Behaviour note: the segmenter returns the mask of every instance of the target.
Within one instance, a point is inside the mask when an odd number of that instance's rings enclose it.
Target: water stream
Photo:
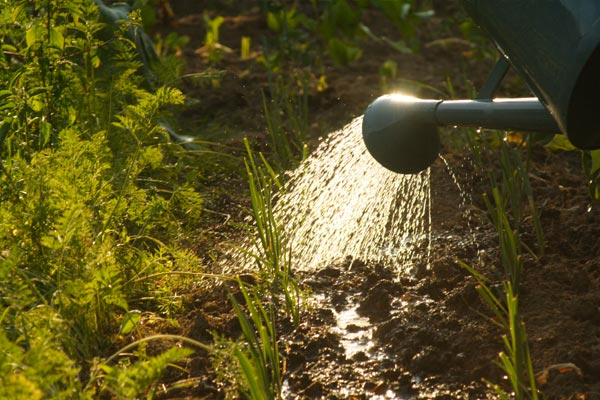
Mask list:
[[[412,261],[415,248],[429,241],[429,216],[430,196],[428,171],[415,175],[400,175],[386,170],[369,155],[363,142],[361,131],[362,117],[358,117],[344,128],[331,134],[291,176],[284,194],[279,200],[278,216],[293,248],[293,265],[298,269],[311,271],[339,259],[349,258],[383,263],[388,266],[400,269]],[[427,255],[419,254],[421,259]]]

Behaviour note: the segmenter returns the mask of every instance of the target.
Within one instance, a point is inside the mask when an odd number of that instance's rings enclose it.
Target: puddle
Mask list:
[[[343,307],[331,305],[325,294],[321,293],[313,293],[313,302],[320,307],[329,307],[335,318],[336,324],[329,328],[331,332],[339,336],[340,343],[344,350],[347,359],[352,360],[358,357],[360,361],[373,360],[380,360],[384,358],[385,354],[377,350],[374,343],[373,338],[374,325],[370,322],[368,318],[358,314],[359,305],[354,296],[349,295]]]
[[[337,326],[333,327],[332,331],[340,335],[340,344],[344,347],[346,358],[353,359],[356,357],[360,357],[361,353],[370,359],[374,359],[381,360],[385,355],[375,350],[373,339],[373,327],[368,318],[360,316],[357,311],[359,304],[355,304],[339,312],[333,311],[336,318]]]
[[[335,325],[329,326],[329,331],[339,337],[339,343],[343,349],[345,358],[354,364],[355,371],[367,377],[370,372],[360,366],[379,364],[385,361],[391,362],[390,358],[383,351],[379,349],[374,339],[374,334],[377,324],[370,321],[368,317],[359,314],[361,293],[348,294],[343,302],[339,301],[338,304],[333,304],[328,295],[323,293],[313,293],[313,301],[319,307],[329,308],[335,319]],[[372,388],[365,390],[362,398],[377,400],[391,399],[398,400],[404,400],[410,398],[398,395],[395,391],[374,384]],[[341,387],[338,394],[343,398],[356,398],[356,391],[351,388]],[[286,389],[287,394],[291,393]]]

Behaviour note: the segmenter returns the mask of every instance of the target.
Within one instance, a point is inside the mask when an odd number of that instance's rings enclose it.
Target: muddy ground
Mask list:
[[[477,296],[475,280],[456,263],[460,258],[490,278],[493,287],[501,279],[498,240],[486,216],[481,194],[490,190],[487,173],[476,168],[466,152],[454,146],[448,132],[443,151],[451,170],[439,159],[432,168],[432,244],[422,261],[415,264],[409,273],[400,277],[384,265],[373,265],[358,259],[332,265],[310,276],[298,275],[318,300],[308,311],[297,329],[283,326],[282,348],[286,358],[287,398],[399,398],[474,399],[494,397],[484,381],[504,383],[502,370],[497,366],[498,353],[503,350],[502,331],[488,319],[490,312]],[[540,373],[539,388],[546,399],[600,399],[600,205],[590,199],[578,152],[552,152],[538,145],[533,151],[530,175],[546,238],[545,254],[539,257],[524,255],[525,277],[519,302],[529,337],[534,369]],[[209,65],[201,49],[204,36],[202,12],[227,17],[221,28],[221,42],[234,50],[213,67],[226,71],[219,87],[183,85],[189,97],[198,101],[183,113],[181,125],[190,133],[237,147],[242,136],[249,136],[259,144],[266,139],[260,92],[268,88],[266,72],[256,61],[261,35],[270,35],[256,7],[248,2],[170,1],[175,15],[166,15],[159,29],[190,36],[191,40],[183,53],[189,73],[205,70]],[[379,67],[390,58],[398,63],[397,86],[411,86],[406,80],[421,82],[444,91],[450,77],[458,96],[466,96],[470,87],[480,85],[493,62],[475,59],[473,48],[464,43],[455,26],[462,16],[444,2],[438,16],[423,24],[420,32],[421,50],[418,54],[401,54],[380,43],[368,42],[361,59],[347,67],[335,67],[325,60],[328,88],[321,92],[312,89],[309,98],[310,137],[316,138],[344,125],[363,112],[368,103],[381,94]],[[223,287],[189,293],[190,312],[180,320],[180,333],[210,343],[213,331],[235,337],[239,332]],[[218,254],[219,241],[236,235],[226,220],[241,220],[245,185],[233,178],[230,185],[220,187],[219,195],[207,200],[207,207],[213,211],[204,230],[214,235],[200,239],[197,251],[202,254]],[[221,398],[224,392],[214,381],[207,358],[201,354],[191,362],[185,376],[195,383],[183,391],[165,392],[161,397]],[[243,62],[239,58],[239,40],[242,35],[253,37],[253,57]],[[379,35],[395,34],[375,16],[366,15],[366,23]],[[524,221],[525,242],[534,246],[533,231],[530,221]],[[348,337],[360,345],[350,352],[343,346]],[[356,321],[347,321],[340,327],[340,315],[356,315]],[[493,167],[496,153],[485,154]],[[551,368],[569,362],[568,368]],[[451,176],[457,177],[462,193]],[[426,90],[421,95],[435,96]]]

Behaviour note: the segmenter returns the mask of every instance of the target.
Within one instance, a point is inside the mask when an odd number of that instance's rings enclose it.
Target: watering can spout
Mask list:
[[[412,174],[424,170],[436,160],[440,149],[440,144],[438,126],[466,126],[489,129],[512,130],[555,133],[560,131],[556,122],[540,101],[536,98],[481,100],[456,100],[452,101],[434,100],[425,100],[397,94],[390,94],[382,96],[369,105],[364,115],[362,129],[364,141],[369,152],[383,166],[397,173]]]

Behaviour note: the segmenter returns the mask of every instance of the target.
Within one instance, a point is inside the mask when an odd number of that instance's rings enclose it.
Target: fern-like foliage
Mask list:
[[[104,372],[101,391],[108,392],[115,398],[124,400],[145,397],[150,398],[155,384],[161,376],[170,365],[179,361],[193,353],[189,348],[173,347],[163,353],[153,357],[148,357],[143,350],[137,353],[139,360],[130,364],[126,362],[116,366],[111,366],[103,363],[98,367]]]
[[[108,32],[106,25],[100,22],[97,6],[89,0],[0,0],[0,263],[0,398],[84,398],[96,395],[97,386],[85,384],[95,359],[99,362],[123,343],[120,326],[132,308],[150,315],[160,313],[168,317],[173,310],[174,286],[186,282],[156,278],[170,271],[198,269],[199,260],[181,244],[193,235],[193,222],[200,218],[203,202],[198,185],[181,173],[182,149],[172,143],[159,122],[168,112],[185,101],[181,92],[171,86],[150,90],[140,69],[133,43],[120,31]],[[176,348],[156,357],[144,356],[127,368],[107,367],[104,390],[124,399],[147,393],[166,367],[189,353]],[[135,328],[127,334],[132,337],[140,333]]]

